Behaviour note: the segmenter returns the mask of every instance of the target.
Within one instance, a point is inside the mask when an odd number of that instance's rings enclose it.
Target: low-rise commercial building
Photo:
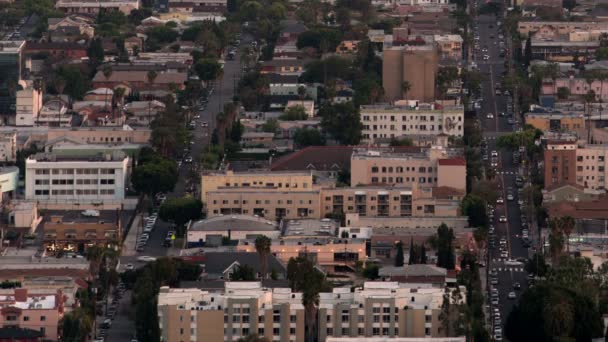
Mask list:
[[[215,342],[233,341],[241,337],[245,337],[251,334],[257,334],[271,341],[289,341],[304,342],[305,315],[301,293],[293,293],[287,288],[276,288],[272,289],[264,288],[260,282],[226,282],[223,291],[215,292],[204,291],[197,289],[171,289],[167,287],[161,287],[158,298],[158,314],[162,340],[168,342],[190,341]]]
[[[49,153],[39,153],[29,157],[26,161],[25,198],[30,200],[72,203],[103,203],[103,201],[120,201],[125,199],[125,187],[128,183],[130,158],[123,152],[115,151],[110,154],[94,154],[87,156],[80,156],[60,155]]]
[[[58,0],[55,5],[55,8],[66,13],[98,14],[101,10],[116,10],[121,12],[127,16],[133,10],[139,9],[140,5],[140,0]]]
[[[89,247],[94,245],[103,246],[117,246],[120,242],[122,238],[122,221],[119,215],[119,211],[108,210],[106,211],[99,211],[89,214],[79,211],[53,211],[46,214],[42,223],[43,231],[43,244],[45,249],[50,252],[60,251],[84,252]]]
[[[420,103],[409,101],[408,105],[370,105],[361,107],[362,136],[365,141],[373,142],[379,139],[386,139],[407,137],[426,145],[424,141],[432,142],[436,136],[443,134],[449,136],[462,137],[464,133],[464,107],[459,105],[449,106],[442,106],[430,103]]]
[[[572,113],[557,111],[549,111],[539,108],[525,114],[525,123],[543,131],[566,132],[570,132],[580,134],[585,131],[585,117],[583,113],[576,112]]]
[[[208,245],[210,240],[222,242],[222,238],[228,238],[232,240],[239,240],[261,236],[266,236],[270,238],[279,238],[280,231],[276,223],[263,218],[250,215],[234,215],[226,216],[216,216],[195,222],[191,222],[187,229],[187,241],[189,247],[194,247]]]

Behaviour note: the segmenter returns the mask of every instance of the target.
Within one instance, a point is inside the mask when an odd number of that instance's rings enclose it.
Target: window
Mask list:
[[[23,321],[29,321],[29,316],[24,316],[23,319]]]
[[[273,328],[273,335],[279,335],[280,333],[280,328]]]
[[[372,331],[372,335],[377,336],[381,335],[380,334],[380,328],[373,328]]]
[[[295,335],[296,331],[296,329],[292,327],[291,329],[290,327],[290,335]]]

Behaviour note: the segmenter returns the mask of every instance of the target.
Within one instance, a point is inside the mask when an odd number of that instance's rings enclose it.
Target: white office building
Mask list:
[[[125,186],[128,182],[129,170],[129,158],[123,151],[115,151],[111,153],[99,153],[86,156],[57,155],[50,153],[40,153],[29,157],[26,161],[26,199],[46,202],[69,203],[102,203],[106,201],[114,202],[124,200],[125,196]]]

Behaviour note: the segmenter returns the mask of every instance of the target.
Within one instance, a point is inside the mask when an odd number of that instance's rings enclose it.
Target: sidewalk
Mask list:
[[[137,214],[133,220],[132,224],[124,241],[121,256],[133,256],[137,253],[135,249],[136,248],[137,236],[138,232],[142,230],[140,228],[142,217],[141,215]]]

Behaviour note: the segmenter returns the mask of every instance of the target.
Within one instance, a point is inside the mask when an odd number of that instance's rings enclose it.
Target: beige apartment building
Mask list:
[[[398,186],[402,184],[410,184],[415,183],[421,187],[448,187],[459,190],[466,191],[466,162],[460,149],[453,149],[435,146],[430,148],[420,149],[414,152],[393,152],[389,150],[376,150],[364,149],[354,150],[351,159],[351,184],[355,185],[362,184],[390,184]]]
[[[318,335],[319,341],[324,341],[329,337],[407,337],[428,338],[446,336],[442,331],[440,315],[445,289],[441,287],[433,287],[428,284],[409,284],[394,282],[365,282],[362,288],[356,288],[353,293],[350,288],[336,288],[330,293],[320,293],[318,316]],[[461,286],[460,290],[463,295],[467,290]],[[461,303],[456,303],[452,305],[464,305],[464,298]]]
[[[417,99],[424,102],[429,102],[435,100],[435,80],[438,68],[438,55],[436,47],[432,45],[425,45],[421,46],[396,46],[383,50],[383,86],[385,93],[385,99],[390,102],[403,99]],[[405,81],[409,82],[410,88],[406,93],[402,86]]]
[[[604,144],[592,144],[578,143],[571,141],[557,140],[548,142],[544,149],[545,187],[554,187],[566,184],[574,184],[584,188],[585,192],[594,193],[604,193],[606,190],[606,180],[608,176],[606,165],[606,161],[608,157],[608,145]]]
[[[9,326],[34,330],[43,333],[45,340],[54,341],[59,341],[59,324],[64,314],[66,308],[64,306],[65,297],[61,289],[36,289],[18,288],[16,289],[4,289],[0,290],[0,307],[2,307],[0,314],[0,326],[5,327]]]
[[[225,188],[207,192],[206,197],[207,212],[209,217],[222,215],[242,214],[264,216],[267,220],[309,218],[323,218],[332,213],[356,213],[360,216],[373,217],[408,217],[459,216],[459,198],[434,198],[433,193],[436,189],[428,188],[418,188],[417,184],[413,182],[412,186],[366,186],[338,188],[324,188],[302,192],[278,191],[273,188],[252,188],[248,189],[240,188]]]
[[[272,172],[264,171],[262,172],[256,171],[236,172],[228,170],[224,172],[218,171],[204,172],[201,177],[201,197],[203,202],[206,202],[206,198],[207,192],[215,191],[221,188],[256,188],[273,189],[280,192],[283,191],[298,192],[302,191],[306,192],[311,190],[313,186],[313,178],[311,172],[300,172],[278,171]]]
[[[459,105],[443,106],[432,103],[418,103],[418,101],[409,101],[407,105],[396,105],[382,104],[361,106],[361,121],[363,125],[362,136],[364,141],[372,142],[394,138],[408,137],[424,146],[426,141],[433,143],[438,135],[462,137],[464,133],[464,107]]]
[[[262,287],[261,282],[226,282],[224,289],[217,292],[210,292],[197,289],[172,289],[168,287],[161,287],[158,299],[158,308],[159,324],[161,332],[161,341],[168,342],[196,341],[205,342],[213,342],[234,341],[241,337],[245,337],[251,334],[257,334],[271,341],[287,341],[304,342],[305,316],[301,293],[293,293],[287,288],[277,288],[271,289]]]

